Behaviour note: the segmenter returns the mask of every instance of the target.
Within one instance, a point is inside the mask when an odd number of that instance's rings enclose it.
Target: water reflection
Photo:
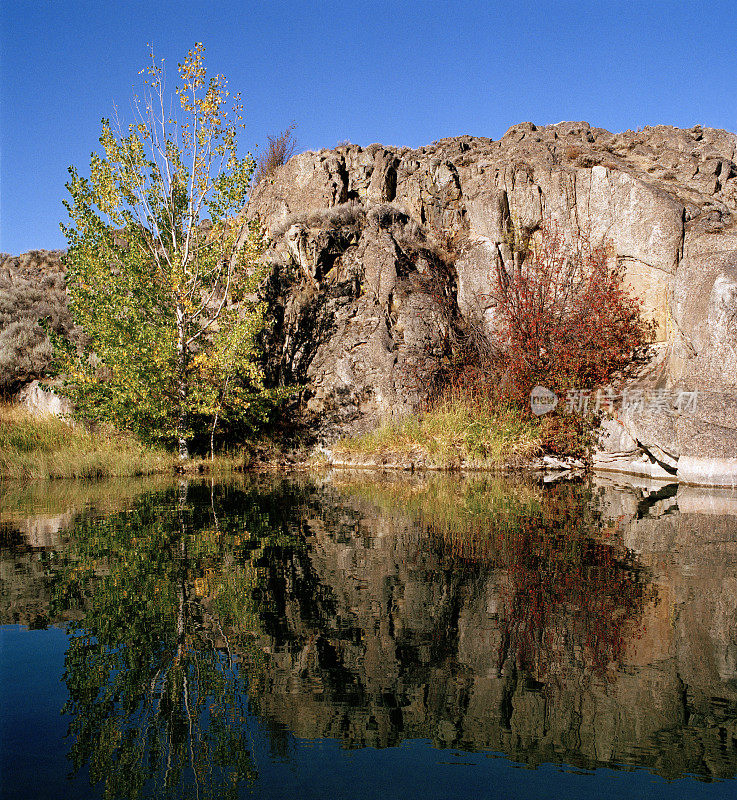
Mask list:
[[[181,484],[122,498],[118,509],[110,503],[55,510],[69,516],[49,541],[30,536],[20,515],[0,517],[3,528],[1,621],[67,622],[74,633],[65,660],[72,761],[113,797],[235,795],[258,777],[252,719],[260,720],[274,754],[288,758],[293,737],[338,739],[348,748],[394,746],[406,739],[430,739],[436,746],[500,752],[523,764],[564,763],[579,767],[642,766],[669,778],[687,774],[713,779],[737,775],[737,502],[732,495],[605,482],[546,486],[484,478],[377,479],[339,474],[323,481],[254,479],[237,485]]]
[[[256,664],[262,660],[252,641],[271,612],[271,583],[280,591],[297,592],[296,581],[285,582],[287,567],[307,560],[304,540],[285,514],[295,496],[281,497],[278,491],[253,502],[248,492],[182,483],[167,492],[145,496],[121,513],[84,515],[75,522],[68,546],[53,571],[52,616],[81,615],[70,627],[74,634],[67,653],[64,679],[70,695],[65,711],[71,716],[72,759],[77,769],[89,764],[91,782],[104,782],[107,795],[115,797],[164,796],[237,796],[239,786],[256,775],[250,749],[247,709],[249,668],[241,669],[245,658]],[[274,565],[281,580],[273,580]]]

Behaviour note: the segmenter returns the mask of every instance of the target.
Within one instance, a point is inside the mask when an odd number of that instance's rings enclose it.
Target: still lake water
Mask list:
[[[0,485],[0,798],[15,798],[406,798],[733,797],[737,791],[737,494],[605,480],[548,485],[486,477],[388,477],[337,473],[324,477],[250,478],[225,484],[160,480]]]

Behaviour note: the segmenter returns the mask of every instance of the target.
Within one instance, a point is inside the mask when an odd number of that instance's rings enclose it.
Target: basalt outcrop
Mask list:
[[[380,419],[416,411],[431,391],[434,379],[466,338],[489,330],[495,321],[489,276],[496,265],[510,263],[515,231],[534,236],[544,220],[554,223],[565,236],[604,245],[621,266],[657,330],[653,361],[630,390],[642,391],[643,402],[617,405],[615,417],[607,423],[596,460],[598,467],[696,483],[737,485],[737,135],[699,126],[686,130],[660,126],[614,134],[580,121],[542,127],[527,122],[513,127],[498,141],[468,135],[446,139],[418,149],[350,145],[297,155],[254,190],[246,214],[260,217],[271,238],[272,277],[266,290],[275,323],[269,343],[271,377],[283,383],[302,385],[301,412],[323,442],[373,427]],[[687,408],[678,400],[690,392]]]

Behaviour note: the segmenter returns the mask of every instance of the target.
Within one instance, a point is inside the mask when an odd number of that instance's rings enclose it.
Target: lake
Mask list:
[[[361,474],[338,471],[322,475],[252,476],[221,483],[166,478],[0,485],[0,798],[423,798],[733,797],[737,789],[737,494],[606,477],[550,483],[520,478]]]

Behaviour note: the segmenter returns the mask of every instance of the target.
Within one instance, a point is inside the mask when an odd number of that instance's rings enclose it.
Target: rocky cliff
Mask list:
[[[548,219],[566,235],[606,244],[657,326],[657,342],[649,369],[631,388],[649,401],[617,407],[616,419],[608,422],[596,462],[599,467],[697,483],[737,484],[737,185],[737,135],[697,126],[687,130],[661,126],[615,134],[582,122],[542,127],[527,122],[513,127],[499,141],[467,136],[445,139],[418,149],[350,145],[296,156],[254,191],[246,214],[260,217],[271,235],[274,270],[268,293],[275,322],[270,343],[272,377],[282,382],[303,384],[302,409],[326,441],[372,427],[383,417],[415,411],[429,394],[434,376],[464,338],[489,330],[494,314],[489,285],[492,268],[511,261],[510,238],[516,228],[532,235]],[[677,400],[683,391],[699,393],[686,409]]]

